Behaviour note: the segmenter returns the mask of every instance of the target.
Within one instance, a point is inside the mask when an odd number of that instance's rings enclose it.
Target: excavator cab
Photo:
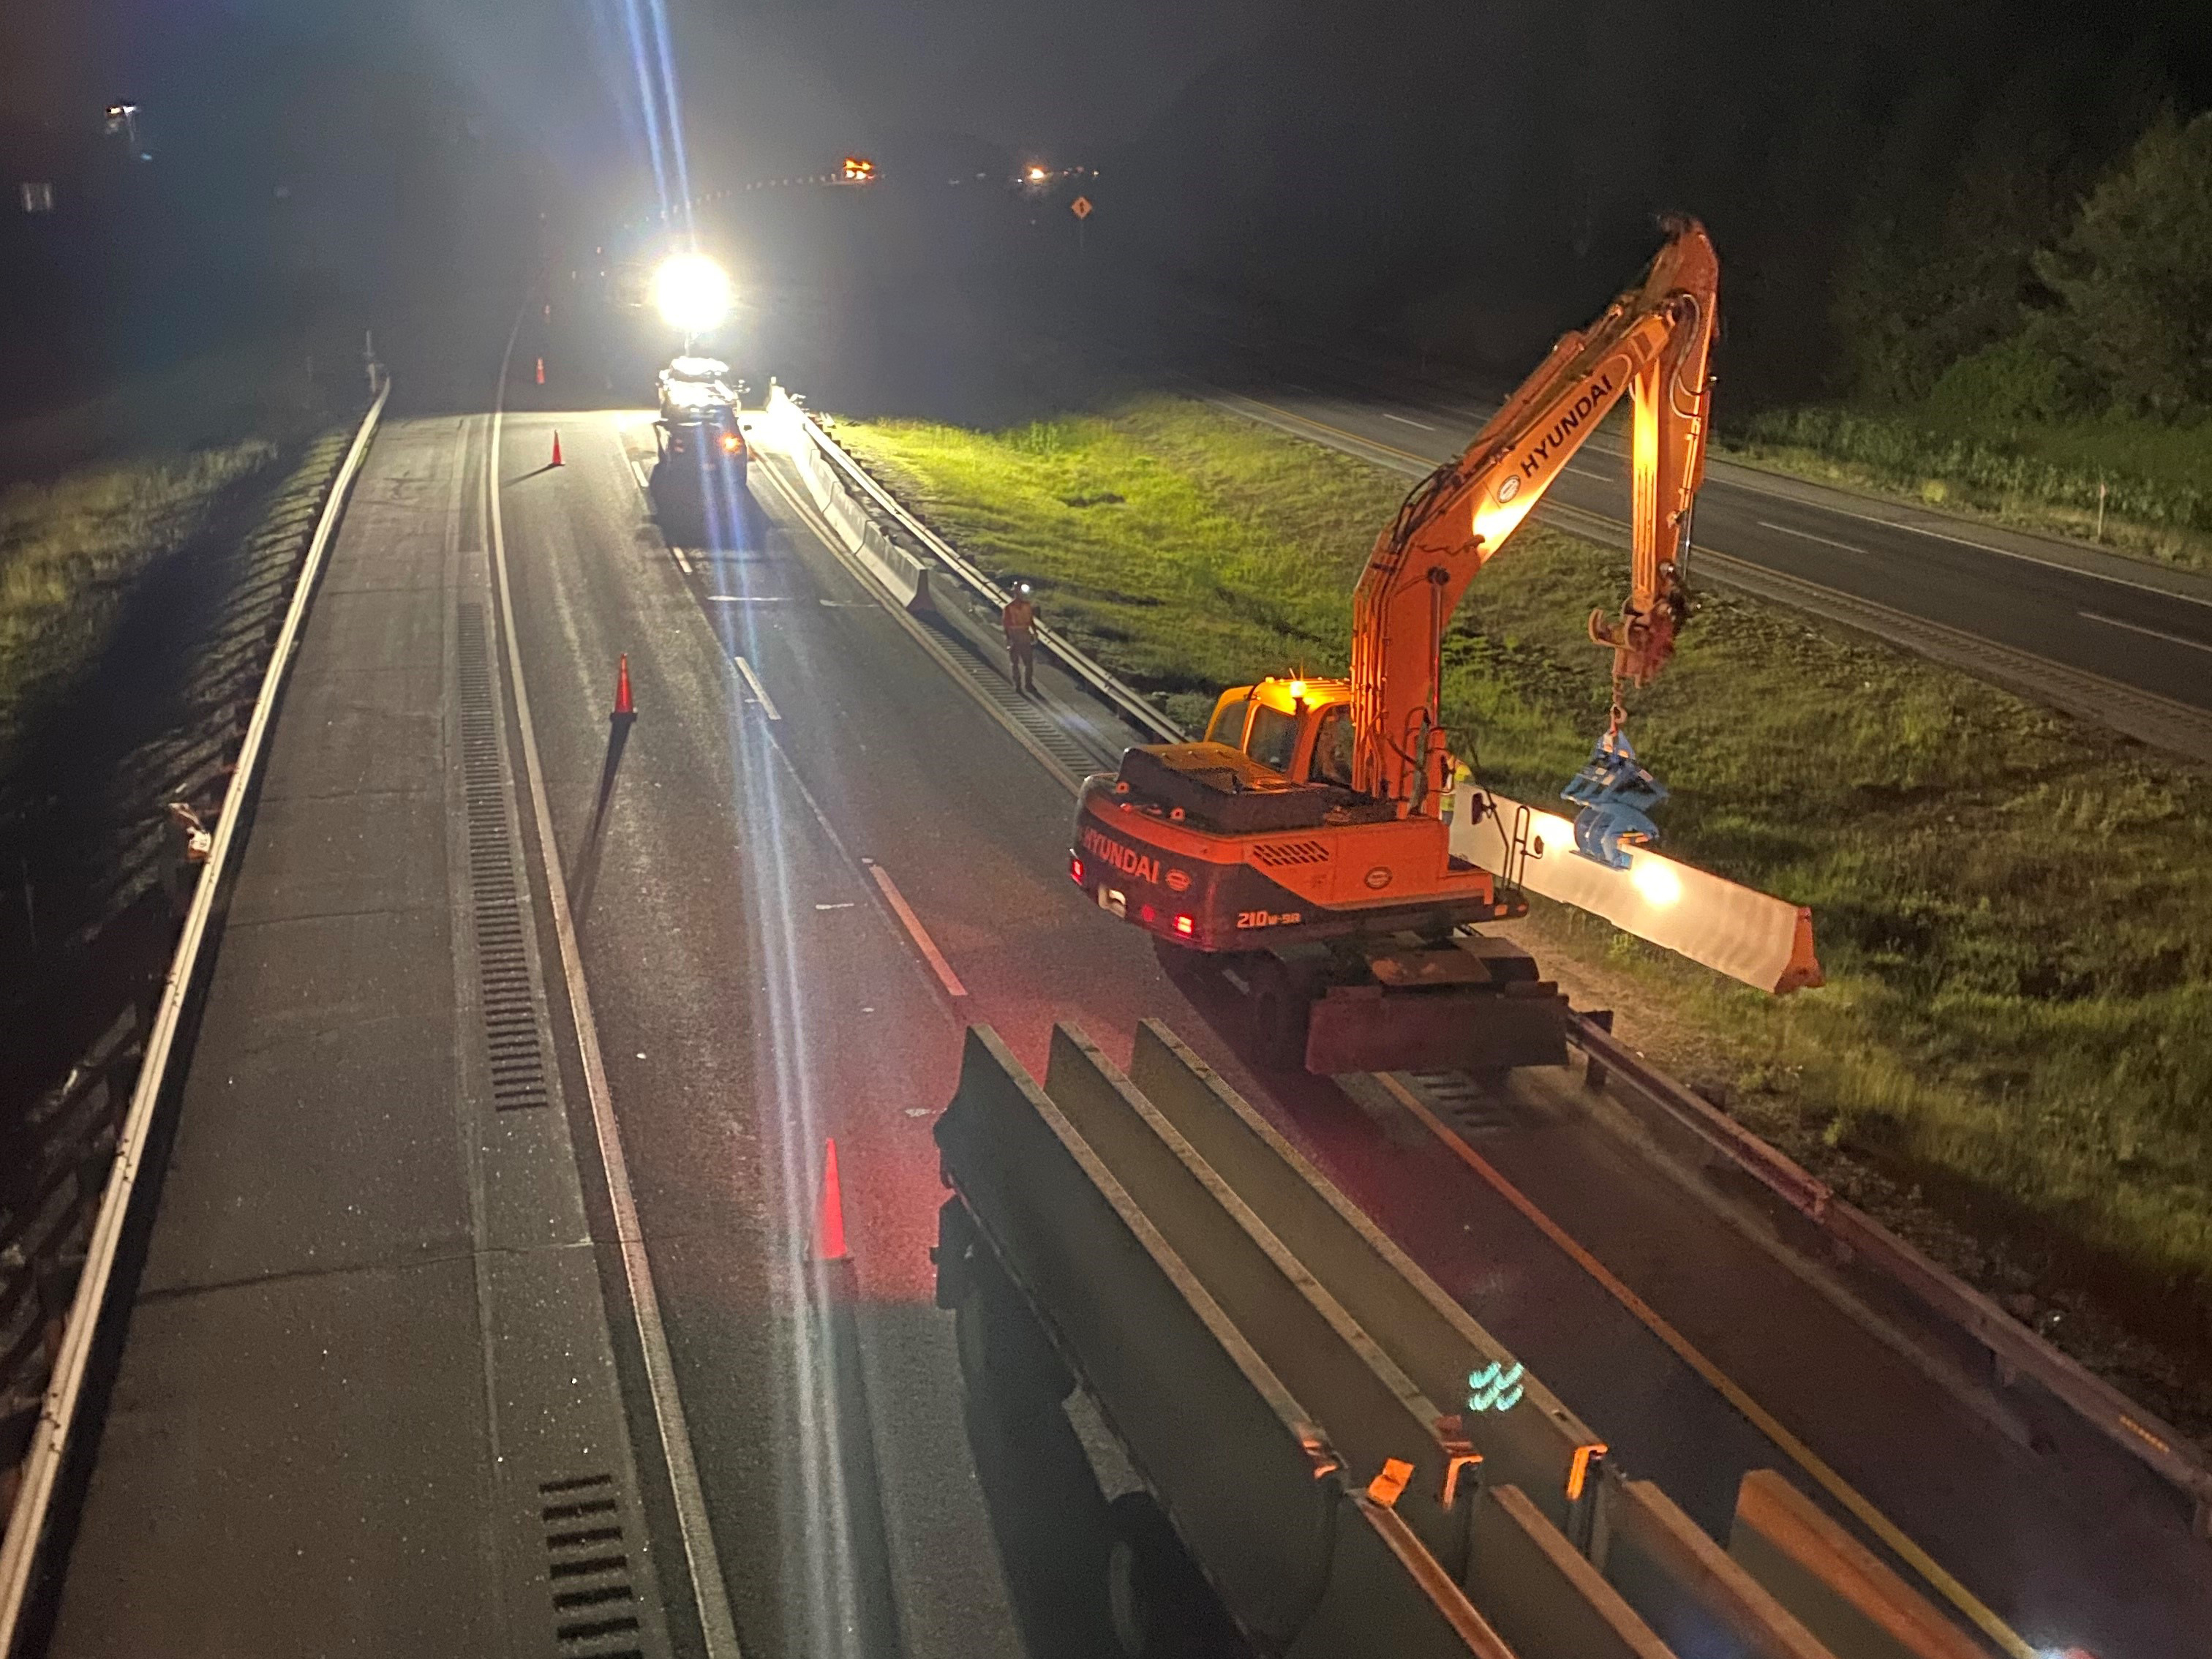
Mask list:
[[[1347,680],[1267,679],[1255,685],[1231,688],[1220,695],[1207,724],[1205,742],[1239,751],[1251,761],[1294,783],[1314,783],[1348,791],[1352,788],[1353,738],[1351,685]]]

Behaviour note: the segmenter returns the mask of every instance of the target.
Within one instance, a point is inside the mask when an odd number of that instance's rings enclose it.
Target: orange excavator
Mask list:
[[[1089,778],[1079,798],[1070,874],[1099,907],[1152,933],[1171,975],[1212,963],[1249,998],[1262,1054],[1316,1072],[1462,1068],[1480,1071],[1565,1062],[1565,1000],[1523,951],[1471,925],[1525,915],[1526,899],[1449,849],[1454,761],[1440,718],[1441,641],[1460,598],[1624,395],[1633,400],[1632,592],[1618,618],[1592,614],[1590,637],[1613,651],[1613,717],[1588,766],[1565,793],[1584,808],[1577,842],[1589,857],[1624,864],[1624,848],[1652,834],[1640,810],[1664,794],[1637,761],[1624,729],[1623,688],[1646,684],[1666,664],[1688,610],[1685,577],[1692,508],[1705,462],[1717,281],[1717,255],[1701,225],[1677,219],[1646,274],[1586,330],[1568,333],[1457,458],[1417,484],[1375,545],[1355,592],[1351,677],[1342,679],[1273,678],[1221,693],[1201,741],[1130,749],[1117,772]]]

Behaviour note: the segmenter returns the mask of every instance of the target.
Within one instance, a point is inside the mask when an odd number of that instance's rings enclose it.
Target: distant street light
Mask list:
[[[137,122],[139,106],[131,102],[118,102],[106,106],[105,112],[104,132],[109,136],[124,135],[135,158],[141,161],[151,159],[142,149]]]
[[[1048,171],[1043,166],[1032,164],[1026,170],[1025,176],[1028,181],[1034,184],[1045,182],[1048,176]]]
[[[672,256],[663,263],[654,274],[652,293],[655,307],[665,321],[684,332],[688,345],[692,337],[714,330],[726,319],[732,305],[732,293],[727,275],[715,261],[703,255],[694,253]]]

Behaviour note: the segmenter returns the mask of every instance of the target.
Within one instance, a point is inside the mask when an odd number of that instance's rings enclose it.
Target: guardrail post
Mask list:
[[[1601,1060],[1591,1050],[1585,1048],[1584,1088],[1594,1092],[1604,1092],[1611,1073]],[[1589,1027],[1609,1035],[1613,1029],[1613,1012],[1609,1009],[1586,1011],[1580,1017]]]

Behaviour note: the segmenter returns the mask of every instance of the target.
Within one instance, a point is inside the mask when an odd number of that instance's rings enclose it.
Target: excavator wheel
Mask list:
[[[1304,1068],[1312,994],[1277,957],[1261,955],[1250,958],[1250,1019],[1255,1056],[1261,1065],[1287,1071]]]
[[[1187,994],[1218,974],[1218,963],[1211,956],[1155,934],[1152,940],[1157,962],[1169,981]]]

